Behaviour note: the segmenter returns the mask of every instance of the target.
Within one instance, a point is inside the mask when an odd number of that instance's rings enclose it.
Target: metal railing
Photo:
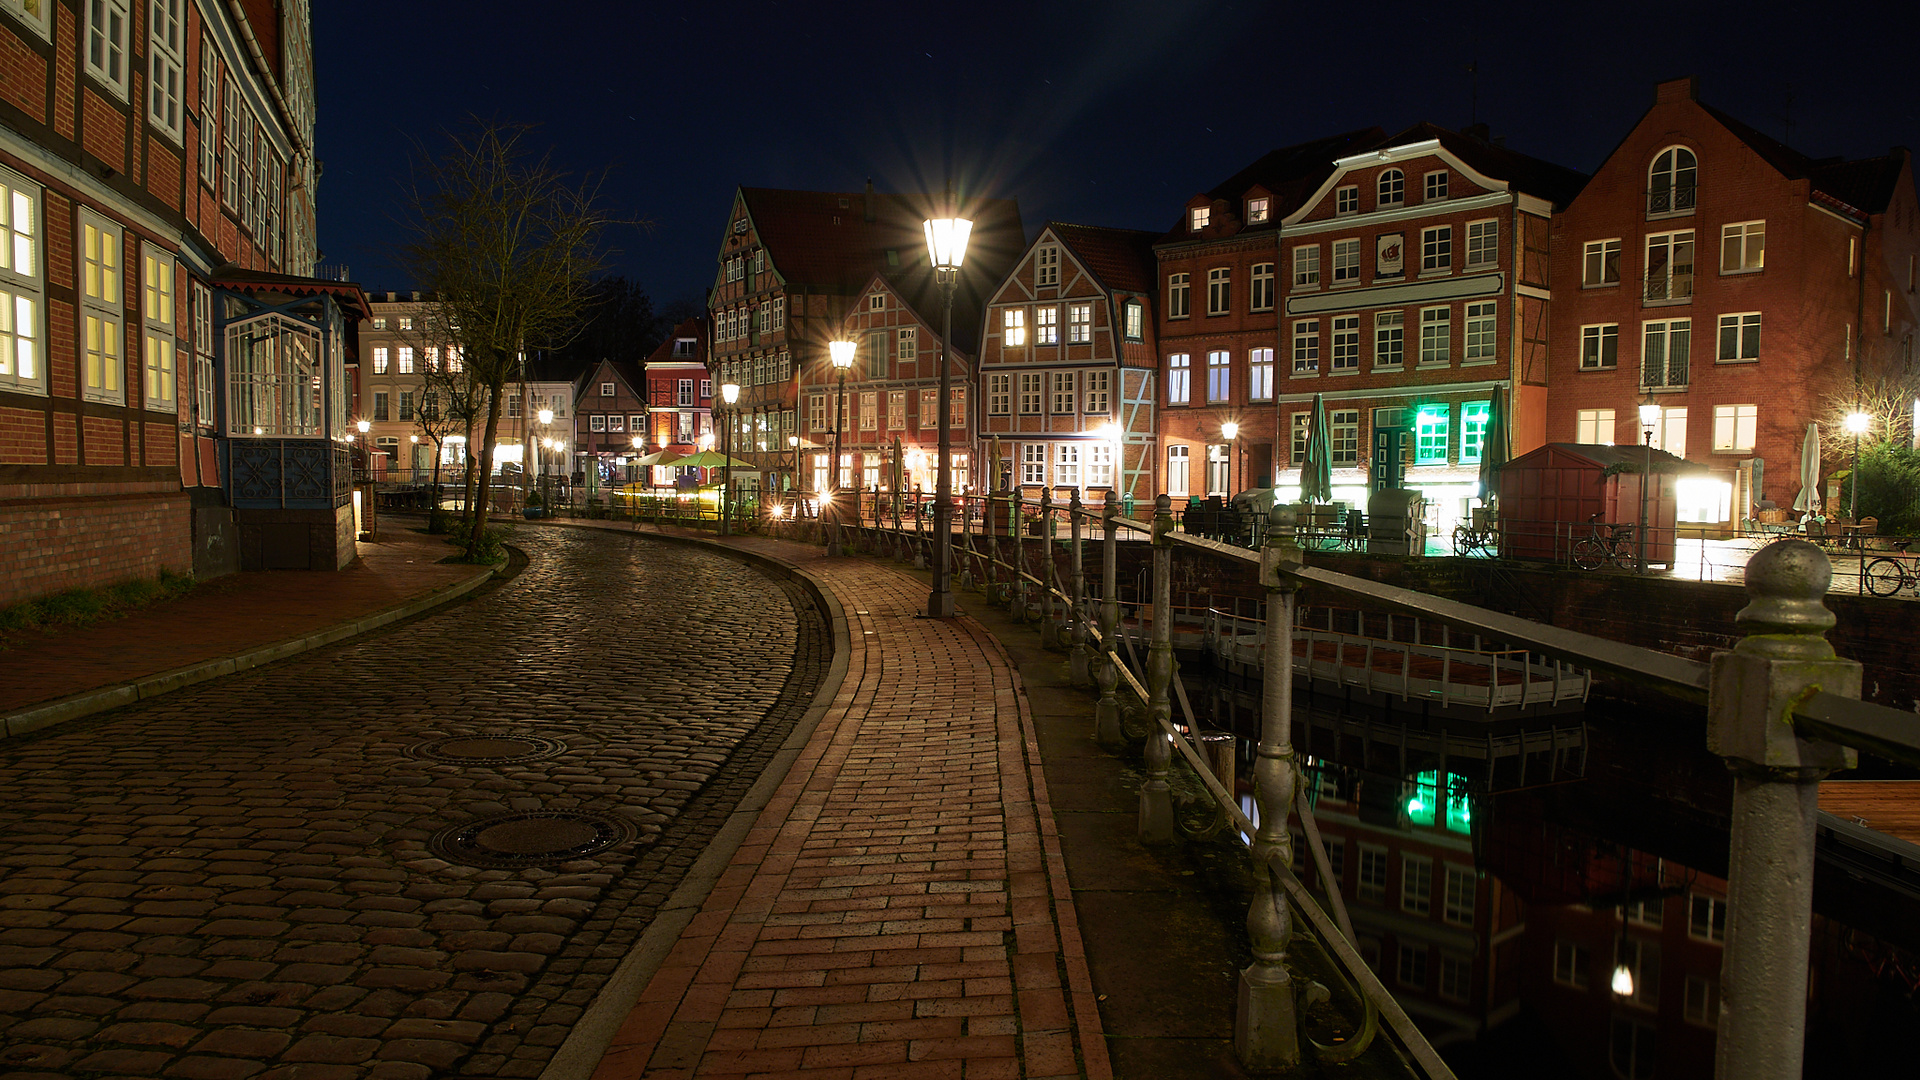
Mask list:
[[[1861,665],[1836,657],[1824,635],[1836,622],[1822,601],[1834,574],[1826,551],[1802,539],[1777,539],[1749,557],[1741,575],[1753,600],[1735,619],[1745,638],[1711,665],[1305,564],[1290,506],[1272,509],[1259,553],[1176,529],[1169,497],[1159,495],[1151,522],[1121,517],[1111,493],[1098,509],[1083,506],[1076,491],[1065,506],[1040,498],[960,496],[953,542],[961,587],[977,586],[1020,618],[1038,617],[1043,640],[1068,650],[1075,684],[1098,687],[1093,734],[1109,748],[1127,744],[1116,691],[1123,686],[1144,704],[1148,721],[1138,831],[1145,844],[1174,843],[1180,836],[1169,780],[1175,755],[1186,762],[1249,848],[1260,886],[1247,919],[1254,963],[1242,973],[1234,1043],[1249,1069],[1285,1069],[1301,1061],[1299,1010],[1323,990],[1288,971],[1294,909],[1307,921],[1366,1006],[1355,1037],[1333,1048],[1309,1042],[1323,1059],[1347,1059],[1363,1050],[1376,1021],[1431,1078],[1453,1075],[1358,954],[1338,887],[1329,889],[1330,912],[1291,872],[1290,810],[1299,806],[1306,843],[1323,882],[1332,879],[1299,779],[1292,739],[1297,592],[1306,585],[1374,609],[1411,614],[1566,665],[1627,678],[1640,688],[1706,708],[1708,748],[1726,761],[1736,777],[1729,856],[1727,945],[1723,955],[1716,1076],[1724,1080],[1799,1077],[1803,1057],[1817,790],[1820,778],[1855,763],[1855,748],[1920,765],[1920,715],[1860,701]],[[1253,778],[1255,814],[1244,813],[1195,732],[1174,667],[1174,552],[1256,568],[1265,595],[1260,732]],[[922,561],[934,541],[910,494],[882,501],[868,523],[850,512],[831,543],[866,542],[874,551]],[[1118,539],[1123,532],[1151,538],[1151,599],[1135,597],[1152,627],[1143,663],[1120,618]],[[1086,524],[1101,528],[1100,583],[1089,589],[1083,562]],[[1176,695],[1189,722],[1183,727],[1172,720]],[[1065,539],[1065,569],[1054,548]]]

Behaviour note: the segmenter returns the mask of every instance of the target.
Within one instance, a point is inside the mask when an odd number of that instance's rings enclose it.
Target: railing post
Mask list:
[[[1085,583],[1083,549],[1083,505],[1079,488],[1074,488],[1070,496],[1070,536],[1071,600],[1067,616],[1067,638],[1070,651],[1069,670],[1073,686],[1084,689],[1092,685],[1085,619]]]
[[[1040,581],[1039,597],[1040,623],[1039,633],[1043,646],[1052,647],[1059,645],[1061,641],[1058,627],[1055,622],[1055,604],[1052,587],[1054,560],[1052,537],[1052,489],[1049,485],[1042,488],[1040,496],[1040,552],[1038,577]]]
[[[1151,641],[1147,657],[1149,727],[1145,747],[1146,781],[1142,787],[1139,805],[1139,839],[1144,845],[1171,844],[1177,839],[1171,801],[1169,778],[1172,748],[1165,728],[1171,721],[1170,691],[1173,671],[1171,580],[1172,574],[1173,522],[1170,496],[1158,495],[1152,533],[1154,610]]]
[[[1861,690],[1861,665],[1837,657],[1824,635],[1837,621],[1822,601],[1833,576],[1826,554],[1805,540],[1781,540],[1761,550],[1748,563],[1744,580],[1753,599],[1735,618],[1745,637],[1731,650],[1712,659],[1707,734],[1709,750],[1724,758],[1735,779],[1730,835],[1726,939],[1723,953],[1715,1076],[1723,1080],[1788,1080],[1802,1074],[1818,784],[1830,772],[1855,766],[1855,751],[1833,743],[1798,739],[1792,726],[1791,707],[1814,689],[1857,699]]]
[[[1102,580],[1103,590],[1100,617],[1102,652],[1096,674],[1100,697],[1096,712],[1096,741],[1105,748],[1116,749],[1125,744],[1116,692],[1119,681],[1119,663],[1116,640],[1119,623],[1119,604],[1117,594],[1118,569],[1117,564],[1118,511],[1115,493],[1110,489],[1106,492],[1102,514],[1104,530]]]
[[[1010,495],[1010,518],[1013,536],[1013,563],[1015,571],[1010,602],[1010,612],[1015,619],[1024,621],[1028,615],[1026,571],[1026,563],[1024,555],[1024,541],[1023,500],[1019,489],[1015,488]]]
[[[1293,672],[1291,634],[1298,586],[1287,574],[1302,565],[1291,507],[1278,503],[1269,510],[1269,525],[1261,559],[1260,580],[1267,593],[1261,733],[1253,775],[1258,827],[1250,850],[1257,889],[1246,920],[1254,959],[1239,979],[1235,1033],[1236,1055],[1252,1072],[1290,1068],[1301,1061],[1295,990],[1285,964],[1292,931],[1292,917],[1283,891],[1275,886],[1271,863],[1291,864],[1291,839],[1287,823],[1298,779],[1291,739]]]

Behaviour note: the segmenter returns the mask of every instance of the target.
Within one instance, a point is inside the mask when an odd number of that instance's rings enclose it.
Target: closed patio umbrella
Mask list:
[[[1492,392],[1482,444],[1479,477],[1482,505],[1493,506],[1497,498],[1497,473],[1510,458],[1510,442],[1507,401],[1502,388],[1496,386]]]
[[[1818,487],[1820,471],[1820,438],[1818,424],[1809,422],[1804,440],[1800,472],[1801,489],[1793,504],[1794,509],[1809,513],[1818,513],[1823,505]]]
[[[1310,503],[1331,503],[1331,450],[1327,419],[1323,396],[1317,393],[1314,397],[1305,455],[1301,472],[1301,500]]]

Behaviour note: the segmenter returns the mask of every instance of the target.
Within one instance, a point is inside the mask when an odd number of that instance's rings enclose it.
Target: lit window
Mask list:
[[[1190,211],[1191,231],[1200,231],[1206,228],[1210,222],[1210,207],[1196,207]]]
[[[1445,199],[1448,195],[1449,181],[1449,174],[1445,171],[1437,171],[1424,174],[1424,200],[1429,201]]]
[[[1757,404],[1714,406],[1713,448],[1714,452],[1751,452],[1755,443],[1757,424]]]
[[[1380,207],[1400,206],[1404,200],[1405,180],[1404,173],[1398,169],[1388,169],[1379,175],[1377,187],[1378,195],[1377,202]]]
[[[1761,316],[1759,312],[1722,315],[1719,319],[1718,360],[1724,362],[1758,360],[1760,347]]]
[[[145,405],[150,410],[177,411],[176,343],[175,326],[175,265],[171,254],[155,246],[142,243],[142,355]]]
[[[1269,198],[1262,197],[1248,200],[1248,213],[1247,220],[1251,223],[1259,223],[1267,221],[1269,213]]]
[[[1721,272],[1726,274],[1758,271],[1764,268],[1765,242],[1766,229],[1764,220],[1723,225],[1722,235]]]
[[[1663,450],[1677,457],[1685,458],[1688,425],[1687,408],[1683,407],[1662,407],[1651,431],[1650,444],[1654,449]]]
[[[409,346],[400,346],[398,352],[397,373],[402,374],[411,374],[415,372],[414,349]]]
[[[1254,401],[1271,401],[1274,394],[1274,349],[1269,347],[1260,347],[1249,350],[1250,383],[1249,398]]]
[[[122,258],[122,231],[118,226],[83,208],[80,215],[83,269],[81,295],[83,316],[84,392],[86,399],[120,404],[124,402]]]
[[[1190,354],[1178,353],[1169,355],[1167,363],[1167,404],[1172,405],[1186,405],[1190,399]]]
[[[1231,400],[1231,378],[1230,353],[1224,350],[1208,351],[1207,358],[1207,398],[1209,402],[1227,402]]]
[[[1008,347],[1024,347],[1026,343],[1025,309],[1010,308],[1003,310],[1003,346]]]
[[[1088,303],[1075,303],[1068,306],[1068,343],[1073,344],[1090,343],[1092,335],[1092,305]]]
[[[1080,487],[1080,446],[1076,443],[1063,442],[1056,445],[1054,483],[1060,487]]]
[[[1615,411],[1611,409],[1584,409],[1577,411],[1575,442],[1585,444],[1613,445],[1615,441]]]
[[[1414,464],[1419,465],[1447,465],[1450,430],[1450,407],[1444,404],[1422,405],[1416,414],[1415,423],[1416,450]]]
[[[1087,444],[1086,484],[1091,487],[1113,487],[1113,443],[1102,439]]]
[[[0,390],[31,393],[46,393],[44,303],[45,287],[42,279],[40,229],[41,188],[8,170],[0,169]]]
[[[1166,485],[1167,495],[1183,497],[1188,496],[1190,489],[1190,448],[1182,445],[1169,446]]]
[[[1144,321],[1144,309],[1142,304],[1137,301],[1129,301],[1124,308],[1124,329],[1125,337],[1130,341],[1139,341],[1143,339]]]
[[[25,24],[43,39],[51,40],[51,28],[50,13],[52,5],[51,0],[3,0],[0,4],[11,15]]]
[[[1458,460],[1460,464],[1476,464],[1481,462],[1488,418],[1490,414],[1490,402],[1469,402],[1461,405],[1461,442]]]
[[[1053,306],[1042,306],[1035,309],[1034,332],[1035,345],[1057,345],[1059,332],[1058,318],[1059,312],[1058,308]]]

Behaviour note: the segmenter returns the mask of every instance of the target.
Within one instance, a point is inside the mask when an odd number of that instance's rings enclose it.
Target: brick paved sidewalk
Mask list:
[[[644,990],[593,1074],[600,1080],[794,1076],[818,1080],[884,1080],[890,1078],[1110,1077],[1111,1070],[1030,719],[1015,670],[992,638],[968,618],[942,622],[914,618],[926,586],[869,561],[826,558],[815,547],[738,537],[732,543],[798,566],[831,589],[847,613],[853,654],[837,699],[696,916]]]
[[[241,573],[201,583],[188,595],[83,629],[12,636],[0,656],[0,736],[16,734],[139,700],[159,692],[271,660],[371,628],[369,623],[400,618],[477,586],[492,574],[488,568],[438,562],[455,551],[440,539],[415,532],[400,521],[384,525],[378,542],[358,543],[359,561],[341,572],[279,571]]]

